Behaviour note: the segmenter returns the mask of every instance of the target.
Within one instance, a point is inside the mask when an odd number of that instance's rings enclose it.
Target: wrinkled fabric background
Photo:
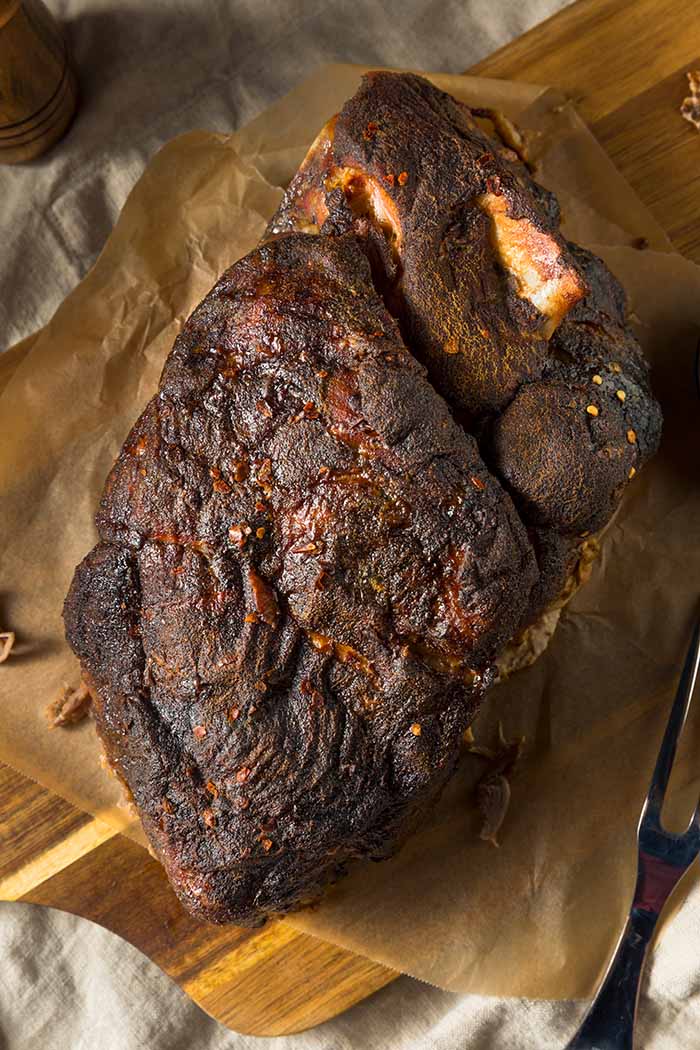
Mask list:
[[[199,126],[227,132],[243,125],[322,62],[337,60],[458,72],[563,6],[563,0],[501,0],[406,0],[378,5],[369,0],[306,0],[229,2],[207,0],[50,0],[50,7],[64,20],[78,67],[83,98],[72,132],[50,154],[28,166],[0,169],[0,330],[5,348],[43,325],[96,258],[131,188],[156,150],[172,136]],[[130,945],[85,920],[32,906],[2,903],[0,907],[0,1050],[137,1050],[374,1050],[501,1050],[547,1050],[564,1046],[583,1004],[458,997],[404,978],[333,1021],[301,1035],[276,1040],[237,1036],[204,1015],[172,982]],[[657,1050],[696,1046],[700,1014],[700,902],[691,897],[655,953],[643,993],[638,1045]]]

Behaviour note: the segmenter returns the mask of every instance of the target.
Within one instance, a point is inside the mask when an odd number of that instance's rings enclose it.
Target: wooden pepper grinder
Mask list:
[[[58,140],[66,130],[76,109],[77,99],[77,83],[64,39],[56,22],[41,0],[0,0],[0,163],[9,164],[26,162],[40,155]]]

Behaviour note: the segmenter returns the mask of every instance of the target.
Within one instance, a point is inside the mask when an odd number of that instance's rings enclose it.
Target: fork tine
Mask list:
[[[663,803],[675,757],[678,739],[684,724],[694,689],[700,662],[700,620],[696,620],[694,629],[677,691],[654,770],[644,813],[652,806],[658,813]]]

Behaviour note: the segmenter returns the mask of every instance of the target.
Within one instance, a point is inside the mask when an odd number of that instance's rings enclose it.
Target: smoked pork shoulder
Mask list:
[[[586,536],[605,527],[629,482],[658,445],[661,421],[642,354],[627,325],[625,293],[601,261],[561,236],[556,199],[534,182],[521,156],[518,132],[496,115],[472,111],[417,76],[375,72],[319,135],[260,245],[226,272],[188,320],[165,364],[158,391],[131,431],[106,484],[97,518],[99,541],[77,569],[64,609],[67,637],[80,660],[107,757],[136,806],[149,839],[183,905],[206,921],[252,925],[311,901],[355,858],[388,856],[419,826],[456,766],[463,736],[495,675],[496,660],[567,591]]]

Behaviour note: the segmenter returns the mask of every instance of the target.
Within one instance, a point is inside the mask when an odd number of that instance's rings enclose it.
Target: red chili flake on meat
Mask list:
[[[142,437],[132,446],[127,449],[128,453],[133,456],[144,456],[146,449],[146,443],[145,438]]]
[[[236,482],[242,482],[248,477],[248,466],[246,462],[242,460],[235,460],[231,465],[231,471]]]
[[[179,567],[175,567],[172,571],[172,575],[180,575],[184,573],[185,571],[185,567],[183,566],[177,566]]]
[[[313,420],[319,418],[319,411],[313,402],[309,401],[303,405],[303,412],[306,418]]]
[[[502,194],[501,181],[499,175],[489,175],[486,180],[486,185],[487,191],[497,196],[501,196]]]
[[[241,548],[243,548],[252,530],[245,522],[231,525],[228,531],[229,538],[232,543],[236,544]]]
[[[322,465],[319,469],[318,473],[320,474],[318,475],[324,475],[330,472],[330,468],[326,465]]]
[[[162,808],[166,813],[171,814],[174,812],[174,807],[171,801],[167,797],[163,797],[162,802]]]
[[[371,120],[366,126],[363,132],[363,138],[367,141],[373,140],[377,133],[379,129],[379,127],[377,123]]]
[[[271,463],[271,459],[267,458],[262,463],[257,471],[256,480],[259,486],[269,495],[271,490],[272,470]]]
[[[258,614],[253,612],[247,614],[244,618],[244,623],[258,623]]]
[[[229,484],[225,480],[221,479],[216,479],[213,483],[213,490],[218,493],[225,494],[230,493],[231,489]]]
[[[391,186],[394,186],[395,180],[395,175],[392,173],[386,173],[383,177],[386,182]]]
[[[255,505],[255,509],[260,513],[266,513],[269,509],[267,504],[261,500],[256,500]]]
[[[249,767],[241,767],[236,774],[236,782],[240,784],[245,783],[250,778],[251,771]]]
[[[479,490],[483,490],[487,487],[483,480],[476,476],[471,476],[470,480],[474,487]]]
[[[250,804],[250,799],[246,796],[240,796],[235,804],[239,807],[238,808],[243,810],[248,808]]]
[[[193,734],[196,739],[201,739],[205,737],[207,733],[206,727],[203,725],[198,725],[193,728]]]
[[[147,472],[145,468],[141,468],[139,472],[141,476],[145,477],[147,476]]]
[[[297,554],[309,553],[313,553],[318,550],[318,546],[315,542],[311,541],[307,543],[302,545],[297,545],[291,548],[291,552]]]
[[[215,827],[217,823],[217,819],[211,809],[205,809],[202,815],[204,822],[209,828]]]
[[[352,647],[342,643],[334,643],[335,656],[342,662],[356,667],[365,673],[372,674],[373,670],[371,662],[361,653],[356,650]]]
[[[399,173],[397,180],[399,185],[403,186],[407,183],[408,179],[408,174],[405,170]]]
[[[279,612],[276,595],[272,587],[258,575],[251,565],[248,571],[249,582],[252,590],[257,613],[271,627],[276,626]]]
[[[261,540],[264,536],[266,531],[265,527],[260,526],[256,530],[256,537]]]
[[[322,379],[328,377],[329,373],[326,369],[322,369],[317,371],[317,376]]]
[[[219,790],[215,784],[211,780],[206,783],[206,790],[214,799],[218,798],[219,794]]]
[[[310,631],[308,635],[310,641],[314,648],[324,653],[332,651],[333,647],[333,643],[331,639],[317,632]]]
[[[271,418],[273,414],[271,406],[263,399],[261,399],[256,402],[256,406],[261,415],[267,418]]]
[[[255,689],[261,693],[265,693],[268,687],[266,683],[261,680],[255,681]]]
[[[228,720],[232,722],[236,721],[240,716],[240,708],[237,706],[233,706],[228,713]]]
[[[317,590],[324,590],[327,588],[329,576],[328,572],[326,570],[322,569],[315,580],[314,587]]]
[[[268,853],[271,849],[273,844],[269,838],[263,838],[261,841],[261,845],[264,851]]]

